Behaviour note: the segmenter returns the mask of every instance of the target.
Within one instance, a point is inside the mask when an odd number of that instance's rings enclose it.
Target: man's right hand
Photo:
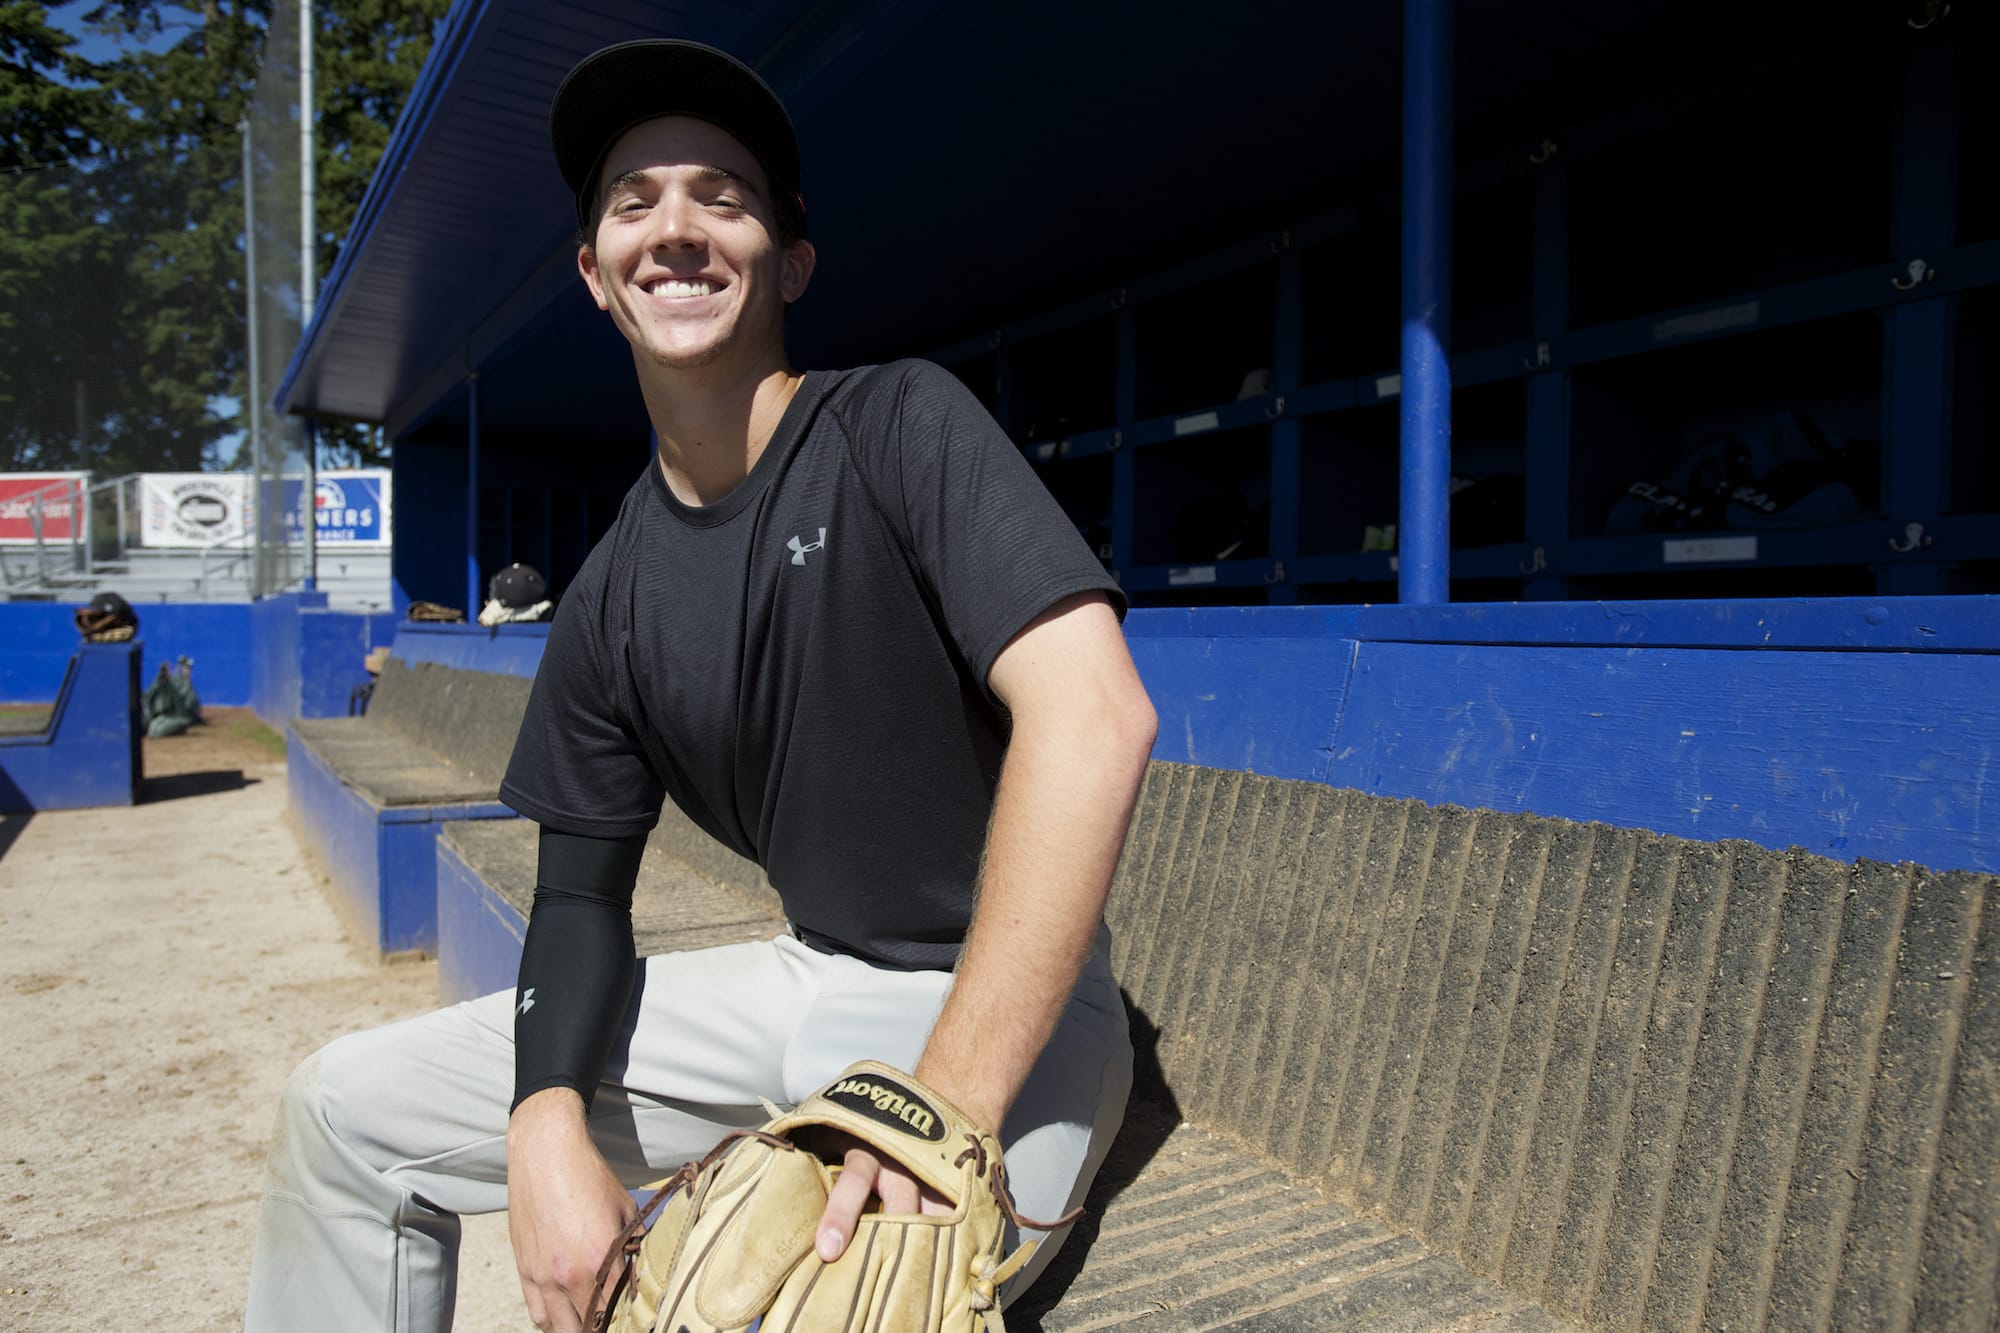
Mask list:
[[[583,1101],[572,1089],[551,1087],[524,1100],[510,1119],[506,1144],[510,1235],[527,1307],[534,1325],[545,1333],[580,1333],[602,1259],[613,1242],[637,1215],[636,1205],[590,1139]]]

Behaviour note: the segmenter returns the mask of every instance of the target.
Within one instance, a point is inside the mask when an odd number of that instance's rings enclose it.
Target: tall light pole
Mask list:
[[[244,206],[246,325],[248,352],[247,384],[244,398],[252,461],[252,496],[256,521],[252,550],[252,598],[265,593],[265,473],[261,426],[261,384],[258,330],[258,276],[256,256],[256,223],[254,207],[254,160],[250,119],[246,116],[237,126],[242,138],[242,187]]]
[[[314,0],[301,0],[300,18],[301,281],[301,338],[313,323],[316,296],[316,114],[314,90]],[[303,432],[304,473],[301,491],[301,518],[304,535],[304,585],[308,590],[316,588],[316,433],[313,421],[306,419]]]

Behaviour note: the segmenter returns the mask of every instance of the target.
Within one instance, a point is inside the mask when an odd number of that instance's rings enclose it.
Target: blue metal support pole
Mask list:
[[[317,474],[318,470],[316,422],[308,417],[303,423],[303,446],[304,468],[300,506],[302,512],[295,516],[300,520],[303,535],[303,589],[312,592],[317,589]]]
[[[1299,249],[1294,247],[1288,230],[1274,244],[1279,248],[1274,334],[1273,389],[1279,399],[1274,406],[1278,413],[1271,430],[1271,490],[1269,604],[1292,605],[1299,601],[1299,585],[1291,579],[1290,568],[1296,565],[1305,500],[1299,489],[1302,427],[1298,416],[1285,410],[1285,401],[1299,389],[1303,314],[1303,271]]]
[[[1884,449],[1881,508],[1897,535],[1890,561],[1878,568],[1876,592],[1880,595],[1934,595],[1949,592],[1951,566],[1928,556],[1940,515],[1949,507],[1955,375],[1979,374],[1972,366],[1956,365],[1955,299],[1924,298],[1925,284],[1911,265],[1925,273],[1952,244],[1952,221],[1957,213],[1960,55],[1952,43],[1925,31],[1906,56],[1896,147],[1896,173],[1891,216],[1892,276],[1910,287],[1884,314],[1884,436],[1894,447]]]
[[[1524,462],[1529,484],[1524,513],[1525,534],[1532,556],[1524,565],[1523,600],[1564,601],[1567,589],[1563,554],[1570,537],[1570,473],[1569,408],[1571,387],[1567,370],[1554,367],[1552,349],[1568,328],[1569,215],[1567,169],[1561,157],[1551,157],[1536,168],[1533,187],[1532,331],[1536,342],[1530,359],[1537,368],[1528,381]]]
[[[480,431],[479,376],[474,370],[467,375],[468,442],[465,497],[466,507],[465,545],[466,617],[468,622],[475,621],[483,603],[479,559],[479,499]]]
[[[1448,601],[1449,550],[1450,328],[1452,160],[1452,0],[1406,0],[1404,34],[1402,230],[1401,425],[1401,479],[1399,521],[1399,601],[1432,605]]]
[[[1137,419],[1137,371],[1138,363],[1136,307],[1124,300],[1121,292],[1116,315],[1115,372],[1114,402],[1119,444],[1113,458],[1112,531],[1114,576],[1138,563],[1134,554],[1138,513],[1137,490],[1137,460],[1125,442]]]

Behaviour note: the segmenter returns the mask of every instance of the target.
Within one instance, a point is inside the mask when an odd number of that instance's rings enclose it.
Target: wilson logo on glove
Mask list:
[[[892,1128],[912,1132],[926,1141],[935,1143],[944,1141],[945,1130],[937,1113],[909,1089],[887,1080],[848,1078],[836,1082],[823,1094],[831,1102],[859,1112]]]

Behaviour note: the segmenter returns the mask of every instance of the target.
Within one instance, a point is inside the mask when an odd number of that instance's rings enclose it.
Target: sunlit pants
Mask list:
[[[284,1094],[266,1170],[246,1318],[248,1330],[446,1330],[452,1326],[461,1215],[506,1208],[505,1130],[514,1081],[514,992],[508,991],[332,1042],[297,1067]],[[589,1117],[594,1141],[627,1187],[637,1188],[706,1153],[723,1133],[767,1119],[760,1097],[789,1108],[861,1057],[913,1069],[950,985],[950,973],[888,971],[781,938],[648,959]],[[1022,1216],[1054,1219],[1080,1203],[1120,1124],[1131,1080],[1131,1054],[1122,1002],[1107,961],[1108,935],[1103,933],[1053,1037],[1010,1113],[1002,1135],[1010,1188]],[[1048,1238],[1006,1294],[1017,1296],[1055,1253],[1061,1235]]]

